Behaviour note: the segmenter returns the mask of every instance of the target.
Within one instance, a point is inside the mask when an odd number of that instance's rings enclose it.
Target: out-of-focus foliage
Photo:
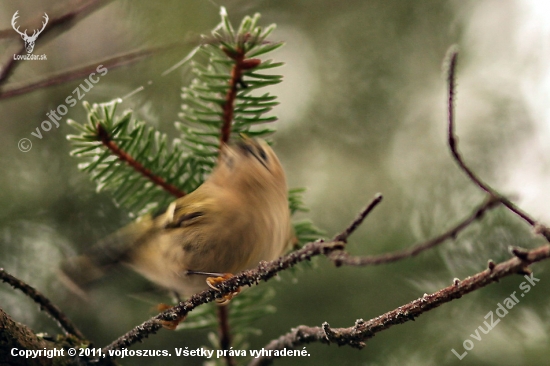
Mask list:
[[[479,204],[483,198],[454,165],[445,146],[445,83],[440,66],[447,47],[458,42],[461,50],[458,69],[457,130],[464,158],[481,176],[543,222],[550,222],[548,195],[549,82],[548,6],[544,0],[478,1],[332,1],[220,2],[188,0],[157,3],[116,1],[49,43],[38,38],[34,53],[48,55],[48,61],[21,62],[9,81],[23,82],[132,49],[183,40],[189,43],[130,67],[112,70],[85,95],[92,104],[127,95],[142,85],[145,89],[125,99],[120,109],[132,108],[135,115],[172,139],[180,136],[172,127],[181,106],[180,88],[193,77],[188,66],[161,76],[199,44],[197,34],[206,33],[217,24],[219,5],[225,5],[234,20],[259,11],[265,24],[278,23],[274,40],[286,42],[272,57],[286,63],[280,70],[284,81],[268,90],[281,102],[271,113],[280,117],[273,142],[287,173],[290,186],[308,187],[303,199],[311,211],[306,214],[330,236],[345,227],[376,192],[383,192],[385,200],[350,239],[349,250],[357,254],[372,254],[403,248],[447,229]],[[0,174],[0,265],[48,294],[97,345],[104,345],[150,316],[158,298],[148,293],[136,301],[139,279],[126,274],[132,286],[116,278],[93,291],[90,304],[79,302],[61,289],[55,278],[56,263],[70,253],[81,250],[127,223],[127,216],[114,206],[108,194],[96,194],[94,185],[74,165],[65,136],[73,132],[64,122],[37,138],[31,135],[80,83],[76,82],[1,101]],[[320,258],[318,270],[297,271],[295,282],[284,275],[274,285],[277,294],[270,303],[277,307],[277,314],[257,320],[254,326],[264,331],[251,339],[250,347],[255,350],[299,324],[318,325],[327,320],[334,327],[352,325],[356,318],[369,319],[484,268],[489,256],[496,261],[508,258],[507,245],[531,247],[541,244],[521,222],[499,208],[452,241],[418,257],[390,265],[370,268],[335,268]],[[312,344],[307,346],[310,357],[278,360],[279,365],[379,364],[458,365],[544,365],[548,357],[548,263],[532,266],[540,281],[497,326],[482,338],[461,362],[453,354],[485,320],[484,316],[519,287],[524,278],[512,277],[425,314],[417,320],[376,335],[363,351]],[[0,286],[1,307],[36,330],[56,334],[57,328],[20,294]],[[10,17],[19,9],[21,25],[48,13],[51,19],[71,6],[71,1],[50,2],[2,2],[1,28],[10,31]],[[186,330],[175,333],[162,331],[136,347],[148,349],[195,348],[204,343],[206,331]],[[135,365],[203,364],[202,358],[128,359],[124,362]],[[73,107],[65,117],[84,122],[84,108]],[[20,138],[29,138],[34,146],[26,154],[16,149]],[[0,41],[6,55],[20,38]]]

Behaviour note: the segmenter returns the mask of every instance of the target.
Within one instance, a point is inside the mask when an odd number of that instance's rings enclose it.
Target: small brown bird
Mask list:
[[[291,234],[290,218],[285,173],[276,155],[269,145],[261,140],[244,138],[234,145],[226,145],[222,147],[218,163],[209,178],[193,192],[174,201],[163,214],[155,218],[148,217],[127,226],[103,240],[82,255],[67,261],[62,265],[62,274],[73,289],[83,287],[102,276],[107,268],[119,263],[126,264],[156,284],[185,296],[189,296],[208,287],[205,276],[195,273],[222,274],[236,273],[257,266],[259,262],[272,260],[283,254],[290,242]]]

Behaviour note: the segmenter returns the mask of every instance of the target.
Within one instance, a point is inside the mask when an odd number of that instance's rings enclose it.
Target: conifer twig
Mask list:
[[[242,47],[237,47],[236,52],[233,52],[226,48],[222,48],[225,54],[235,62],[231,71],[231,77],[229,81],[229,87],[225,98],[225,102],[223,105],[223,122],[221,130],[220,143],[220,147],[229,141],[231,132],[235,105],[235,101],[237,94],[238,86],[246,87],[246,85],[242,79],[243,75],[243,71],[251,69],[257,66],[262,62],[258,59],[245,59],[245,53]],[[241,42],[244,43],[245,39]]]
[[[178,198],[183,196],[186,194],[175,186],[167,182],[159,176],[153,173],[130,155],[119,147],[114,141],[112,141],[108,133],[99,122],[96,126],[97,136],[100,142],[116,156],[122,161],[125,162],[135,170],[150,180],[155,184],[161,187],[169,193]]]
[[[244,53],[242,49],[238,49],[236,54],[233,54],[224,48],[226,55],[235,61],[231,71],[231,77],[229,83],[229,87],[225,98],[225,102],[222,107],[223,109],[223,122],[221,130],[220,143],[220,149],[223,144],[229,141],[233,119],[235,98],[236,98],[238,85],[242,80],[242,70],[240,65],[244,58]]]

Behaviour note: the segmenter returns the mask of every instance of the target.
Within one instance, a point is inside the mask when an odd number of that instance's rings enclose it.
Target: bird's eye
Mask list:
[[[260,147],[258,149],[259,156],[266,162],[268,161],[268,158],[264,150]]]

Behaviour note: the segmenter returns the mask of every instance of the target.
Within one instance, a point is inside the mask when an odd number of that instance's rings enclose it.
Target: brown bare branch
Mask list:
[[[531,226],[537,228],[537,233],[541,234],[550,242],[550,230],[544,226],[538,223],[524,211],[517,206],[486,183],[466,165],[458,149],[458,139],[455,133],[454,102],[455,90],[456,69],[458,54],[456,47],[452,47],[448,52],[449,65],[448,68],[448,144],[452,155],[455,161],[472,182],[495,199],[499,200],[507,208],[525,221]]]
[[[49,76],[40,80],[23,84],[15,85],[10,88],[3,89],[0,93],[0,99],[6,99],[34,91],[39,89],[53,86],[61,84],[83,77],[88,77],[88,75],[96,69],[97,65],[103,65],[110,69],[115,68],[134,63],[155,53],[169,48],[173,45],[153,48],[131,52],[121,55],[105,59],[78,69],[70,70],[54,75]]]
[[[231,346],[231,335],[229,323],[229,313],[228,309],[231,304],[221,305],[217,306],[218,318],[219,330],[220,348],[225,351],[229,351]],[[234,358],[230,356],[228,352],[224,352],[224,357],[228,366],[236,366]]]
[[[250,270],[244,271],[224,281],[217,285],[217,289],[208,289],[194,295],[187,300],[158,315],[136,327],[119,338],[104,348],[104,352],[128,347],[157,332],[162,327],[161,322],[181,319],[192,310],[201,305],[207,303],[223,298],[224,295],[237,291],[240,287],[256,285],[262,281],[267,281],[277,275],[277,273],[294,266],[299,263],[310,259],[321,254],[326,254],[343,248],[344,243],[331,241],[327,242],[321,240],[309,243],[300,249],[270,262],[261,262],[257,268]]]
[[[366,207],[363,211],[361,211],[354,221],[341,233],[337,235],[333,238],[333,241],[338,241],[346,243],[349,236],[357,229],[372,210],[381,202],[383,198],[382,194],[378,193],[371,202]]]
[[[474,222],[482,218],[486,211],[494,208],[500,204],[500,201],[490,198],[474,210],[471,214],[456,225],[443,233],[429,240],[406,249],[380,255],[364,256],[353,256],[344,251],[338,251],[333,253],[328,257],[338,266],[344,265],[355,266],[363,266],[384,264],[415,256],[420,253],[430,249],[450,239],[454,239],[458,234],[469,226]]]
[[[550,245],[545,245],[531,250],[519,250],[521,254],[467,278],[462,281],[456,281],[451,285],[432,294],[427,294],[409,303],[368,321],[360,319],[356,321],[354,326],[347,328],[331,328],[326,322],[320,327],[299,326],[288,333],[271,342],[263,348],[268,351],[273,350],[291,349],[307,343],[318,342],[327,344],[334,343],[340,345],[346,345],[360,349],[365,346],[365,341],[373,337],[378,333],[393,326],[413,320],[424,313],[446,303],[459,298],[467,294],[513,274],[520,274],[528,276],[529,270],[528,265],[550,258]],[[268,365],[272,363],[274,356],[262,356],[253,360],[249,365],[253,366]]]
[[[75,8],[60,16],[53,19],[49,22],[49,26],[45,28],[41,38],[44,43],[60,35],[65,31],[69,29],[77,23],[81,19],[111,2],[113,0],[89,0],[87,1],[79,1]],[[9,61],[0,67],[0,85],[6,80],[20,63],[16,63],[13,57],[10,57]],[[24,43],[17,52],[16,55],[21,55],[25,50]],[[2,31],[2,35],[8,34],[7,31]]]
[[[0,280],[10,285],[14,288],[22,291],[26,295],[38,304],[39,304],[41,309],[45,311],[52,319],[56,321],[62,330],[67,334],[73,335],[81,340],[85,340],[84,336],[74,324],[61,311],[61,310],[42,294],[34,288],[27,284],[23,281],[9,274],[2,268],[0,268]]]

